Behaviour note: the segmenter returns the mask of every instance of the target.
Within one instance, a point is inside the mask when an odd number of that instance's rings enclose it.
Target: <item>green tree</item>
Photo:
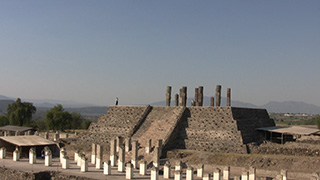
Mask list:
[[[0,117],[0,126],[4,126],[9,124],[9,121],[7,117],[8,116],[2,115]]]
[[[48,129],[55,130],[60,130],[69,129],[71,126],[72,116],[69,112],[64,110],[62,105],[61,104],[57,104],[59,105],[55,106],[46,112],[45,117],[45,121],[48,128]]]
[[[90,127],[91,121],[89,120],[84,120],[82,124],[82,129],[88,129],[89,125]]]
[[[70,129],[80,129],[82,125],[83,121],[83,120],[82,116],[78,113],[73,113],[71,114],[72,118],[72,119],[70,123]]]
[[[21,98],[17,98],[16,102],[13,103],[8,105],[7,110],[7,117],[11,125],[20,125],[18,126],[29,125],[32,121],[32,113],[33,115],[36,111],[36,107],[31,103],[27,102],[21,102]]]
[[[318,117],[315,117],[315,121],[318,129],[320,129],[320,116],[316,116]]]

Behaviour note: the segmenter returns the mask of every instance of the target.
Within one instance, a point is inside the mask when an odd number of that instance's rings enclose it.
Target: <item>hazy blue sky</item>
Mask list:
[[[189,97],[194,95],[194,88],[202,84],[206,96],[213,96],[216,84],[221,84],[224,97],[228,87],[232,88],[232,99],[261,105],[271,101],[295,100],[320,105],[320,0],[238,0],[218,1],[196,0],[192,1],[184,0],[153,1],[145,0],[130,1],[80,0],[9,0],[0,2],[0,95],[30,99],[53,99],[70,100],[101,105],[112,105],[117,95],[121,104],[145,104],[165,99],[165,92],[167,84],[173,86],[173,95],[182,86],[187,86]]]

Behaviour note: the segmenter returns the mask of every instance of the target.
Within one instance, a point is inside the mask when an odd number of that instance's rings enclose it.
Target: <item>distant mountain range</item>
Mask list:
[[[70,112],[77,112],[85,116],[91,116],[98,117],[103,114],[107,112],[108,107],[104,106],[97,106],[90,104],[73,102],[73,101],[46,100],[27,100],[21,99],[24,101],[33,102],[36,107],[39,114],[38,119],[40,119],[47,110],[58,104],[62,104],[64,108]],[[272,101],[264,105],[259,106],[249,103],[238,101],[232,101],[231,105],[235,107],[259,108],[267,109],[269,113],[299,113],[316,114],[320,114],[320,107],[312,104],[308,104],[303,102],[289,101],[280,102]],[[5,113],[7,105],[12,103],[17,99],[7,97],[0,94],[0,115]],[[149,105],[156,106],[164,106],[166,101],[155,102]],[[204,106],[210,106],[210,97],[204,97]],[[226,106],[226,98],[222,96],[221,102],[221,106]],[[187,105],[191,105],[191,98],[188,98]],[[175,104],[172,100],[171,105]]]
[[[315,105],[302,102],[292,101],[277,102],[275,101],[268,102],[267,104],[260,106],[259,106],[249,103],[238,101],[232,101],[231,104],[234,108],[235,107],[258,108],[267,109],[269,113],[297,113],[316,114],[320,114],[320,106]],[[165,105],[165,101],[158,101],[160,102],[155,102],[150,105],[157,106],[163,106]],[[204,97],[204,106],[209,106],[210,104],[210,97]],[[226,106],[227,97],[222,97],[221,100],[221,106]],[[192,98],[188,98],[187,102],[188,107],[191,103]],[[175,104],[172,100],[171,105]]]

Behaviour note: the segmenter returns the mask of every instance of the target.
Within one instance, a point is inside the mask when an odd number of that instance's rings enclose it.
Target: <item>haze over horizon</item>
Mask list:
[[[13,0],[9,1],[0,1],[0,73],[0,95],[25,99],[46,99],[67,100],[98,105],[114,105],[115,97],[119,97],[119,104],[146,104],[165,99],[166,86],[172,85],[172,94],[178,93],[182,86],[188,86],[188,97],[194,97],[194,87],[204,86],[204,96],[214,96],[216,84],[222,84],[222,96],[226,96],[226,88],[232,88],[232,99],[257,105],[262,105],[272,101],[300,101],[320,106],[319,84],[320,70],[320,1],[315,0],[303,1],[296,0],[270,1],[237,0],[225,1],[166,1],[94,1],[72,0],[68,1]]]

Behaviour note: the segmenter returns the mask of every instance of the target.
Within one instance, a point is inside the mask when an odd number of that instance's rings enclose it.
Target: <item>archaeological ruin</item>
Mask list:
[[[140,147],[145,147],[148,140],[151,140],[152,148],[158,140],[162,140],[162,152],[172,149],[187,149],[203,151],[222,152],[247,153],[247,144],[252,142],[261,143],[264,139],[264,133],[256,130],[257,128],[275,126],[274,122],[269,116],[265,109],[256,109],[236,107],[231,107],[231,89],[227,88],[227,106],[221,107],[221,85],[216,85],[215,106],[213,97],[210,98],[211,102],[209,107],[203,106],[204,90],[202,86],[195,88],[195,102],[191,106],[187,106],[187,87],[181,87],[179,94],[175,94],[175,99],[174,106],[171,106],[171,85],[166,88],[166,106],[110,106],[108,112],[100,117],[96,123],[92,123],[87,132],[79,136],[78,142],[89,149],[92,143],[106,144],[108,148],[110,140],[114,138],[119,137],[133,141],[137,141]]]

